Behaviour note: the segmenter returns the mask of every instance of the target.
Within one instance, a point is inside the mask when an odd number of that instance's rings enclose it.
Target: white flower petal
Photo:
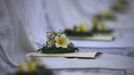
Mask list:
[[[65,39],[65,44],[69,45],[67,44],[69,44],[69,39]]]
[[[63,45],[60,47],[66,48],[67,48],[67,47],[66,43],[65,45]]]
[[[55,45],[57,48],[62,47],[57,43],[55,43]]]
[[[63,34],[59,37],[62,38],[67,38],[65,34]]]
[[[70,44],[70,40],[68,38],[67,40],[67,44]]]
[[[55,38],[56,42],[57,41],[60,39],[57,35]]]

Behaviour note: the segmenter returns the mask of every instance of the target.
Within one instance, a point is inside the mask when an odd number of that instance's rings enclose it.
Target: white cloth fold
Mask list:
[[[0,73],[4,73],[8,71],[8,69],[9,69],[16,65],[27,57],[23,56],[28,52],[37,50],[40,47],[37,45],[41,45],[45,43],[46,39],[46,32],[51,31],[53,31],[61,29],[63,30],[64,28],[71,27],[75,24],[87,21],[90,23],[92,23],[88,20],[92,20],[92,15],[102,10],[109,9],[109,8],[114,0],[98,0],[100,1],[92,0],[75,0],[77,1],[71,0],[23,0],[0,0],[0,70],[1,68]],[[107,22],[110,23],[110,27],[116,28],[117,30],[121,28],[133,29],[134,28],[133,23],[133,17],[134,19],[133,12],[134,12],[133,7],[133,0],[129,0],[131,5],[130,4],[130,9],[127,13],[121,14],[116,14],[120,17],[121,21],[112,23]],[[126,41],[122,43],[122,42],[119,44],[132,44],[133,40],[128,38],[129,40]],[[89,44],[88,42],[84,45]],[[94,44],[96,43],[91,43]]]

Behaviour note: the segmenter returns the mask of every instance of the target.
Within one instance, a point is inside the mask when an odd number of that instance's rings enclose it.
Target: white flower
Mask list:
[[[55,38],[55,42],[56,40],[55,46],[59,48],[59,47],[66,48],[67,48],[67,47],[70,43],[69,39],[67,38],[65,34],[61,34],[63,35],[57,36]]]
[[[82,24],[80,24],[76,26],[76,31],[81,32],[87,32],[88,31],[88,27],[87,29],[86,25]]]

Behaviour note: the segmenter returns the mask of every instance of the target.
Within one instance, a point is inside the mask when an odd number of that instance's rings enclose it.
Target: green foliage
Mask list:
[[[78,50],[78,48],[75,48],[73,44],[71,44],[67,47],[69,48],[64,48],[58,47],[60,48],[54,47],[56,46],[50,47],[44,46],[44,47],[38,50],[39,51],[41,51],[43,53],[71,53],[79,51]]]
[[[93,36],[93,33],[89,31],[90,32],[78,32],[73,30],[67,29],[63,32],[68,36],[75,36],[82,37],[89,36]]]
[[[100,14],[96,14],[94,17],[94,19],[103,20],[113,20],[111,21],[116,20],[116,18],[113,14],[109,15],[105,15],[105,16]]]
[[[92,30],[92,33],[97,34],[109,34],[115,32],[111,29],[107,30]]]

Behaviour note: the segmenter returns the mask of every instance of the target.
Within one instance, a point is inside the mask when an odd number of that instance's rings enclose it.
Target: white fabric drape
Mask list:
[[[45,11],[41,9],[43,9],[42,2],[38,0],[39,1],[33,0],[11,0],[0,0],[0,13],[1,11],[0,18],[0,53],[0,73],[6,73],[9,69],[14,67],[15,66],[19,63],[26,58],[26,53],[32,51],[36,50],[38,48],[36,44],[37,39],[39,39],[38,41],[42,38],[40,37],[44,37],[43,39],[45,39],[45,32],[47,31],[46,22],[45,17],[44,19]]]
[[[55,0],[57,1],[49,0],[45,0],[46,9],[47,13],[48,16],[52,26],[54,30],[58,30],[62,29],[63,31],[63,28],[72,27],[72,25],[80,23],[84,23],[85,21],[89,21],[89,19],[91,20],[94,14],[95,14],[100,11],[105,10],[106,10],[111,6],[111,2],[113,2],[113,0],[100,0],[96,2],[97,1],[91,0],[81,0],[83,1],[79,0]]]
[[[65,28],[72,27],[72,25],[80,23],[89,21],[89,23],[91,23],[90,20],[91,20],[93,15],[102,10],[104,10],[109,9],[109,8],[114,1],[114,0],[67,0],[0,0],[0,73],[7,73],[5,72],[9,71],[4,69],[9,69],[13,67],[26,58],[25,55],[26,53],[30,51],[34,51],[38,49],[40,45],[45,43],[46,39],[46,32],[51,31],[57,31],[61,29],[63,30]],[[123,26],[125,29],[125,27],[129,28],[133,28],[133,21],[132,19],[134,18],[132,14],[133,14],[133,0],[129,0],[131,4],[131,11],[127,13],[125,19],[127,22],[123,23],[123,25],[129,25],[127,26]],[[120,27],[122,27],[122,21],[121,22],[117,22],[113,23],[110,22],[110,26],[115,28]],[[124,14],[119,14],[120,17],[121,15],[121,20],[123,15],[124,18]],[[119,26],[115,26],[113,25],[119,24]]]

